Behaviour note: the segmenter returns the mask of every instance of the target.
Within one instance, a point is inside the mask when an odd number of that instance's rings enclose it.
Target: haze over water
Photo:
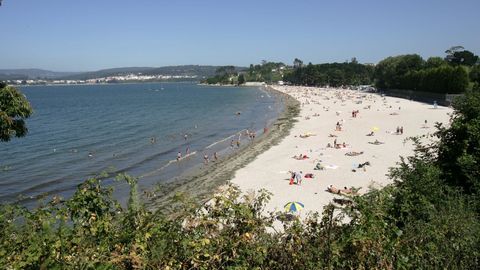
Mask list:
[[[239,136],[229,137],[245,129],[260,131],[275,118],[281,109],[277,97],[258,88],[218,87],[200,86],[189,83],[146,83],[142,84],[125,84],[25,87],[21,89],[33,106],[35,113],[27,122],[30,133],[25,137],[0,145],[0,202],[17,201],[20,195],[30,202],[42,194],[69,196],[81,182],[90,176],[106,171],[115,173],[124,172],[140,178],[140,186],[149,186],[176,176],[201,163],[204,153],[211,155],[215,151],[224,156],[234,151],[228,148],[231,139]],[[198,154],[178,163],[173,162],[179,150],[184,156],[187,147]],[[152,145],[151,137],[157,139]]]

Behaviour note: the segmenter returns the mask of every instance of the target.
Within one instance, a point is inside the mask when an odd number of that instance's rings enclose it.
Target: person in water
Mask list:
[[[205,154],[204,157],[204,164],[207,165],[208,165],[209,159],[208,154]]]
[[[182,157],[182,155],[180,151],[177,153],[177,161],[179,161]]]

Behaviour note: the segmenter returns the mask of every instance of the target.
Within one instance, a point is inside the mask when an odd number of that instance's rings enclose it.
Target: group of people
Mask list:
[[[401,135],[403,134],[403,126],[397,126],[396,130],[396,134]]]
[[[338,131],[342,131],[342,126],[339,121],[338,123],[337,121],[335,130]]]
[[[352,118],[356,118],[359,112],[359,110],[353,110],[352,113]]]
[[[249,131],[247,128],[246,133],[246,134],[250,140],[254,140],[256,135],[255,131]]]
[[[294,184],[301,185],[302,181],[302,171],[297,172],[291,171],[289,171],[290,175],[291,175],[289,184],[292,185]]]
[[[204,156],[204,165],[208,165],[208,164],[210,160],[209,155],[206,153]],[[218,159],[218,157],[217,152],[214,152],[213,157],[214,161],[217,161]]]
[[[332,185],[331,185],[327,187],[327,191],[336,194],[355,194],[355,191],[350,188],[344,187],[343,189],[339,189],[335,187]]]

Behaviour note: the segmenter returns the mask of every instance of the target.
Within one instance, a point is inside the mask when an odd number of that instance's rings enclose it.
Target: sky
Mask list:
[[[476,54],[480,54],[480,0],[459,0],[455,1],[435,0],[339,0],[333,1],[311,0],[244,0],[240,1],[220,0],[168,0],[3,0],[0,9],[0,69],[27,68],[39,68],[57,71],[86,71],[117,67],[138,66],[161,66],[190,64],[246,66],[259,63],[263,60],[288,63],[292,63],[295,57],[307,63],[345,62],[355,56],[360,63],[375,63],[389,56],[416,53],[425,58],[433,56],[445,56],[444,51],[454,45],[460,45]]]

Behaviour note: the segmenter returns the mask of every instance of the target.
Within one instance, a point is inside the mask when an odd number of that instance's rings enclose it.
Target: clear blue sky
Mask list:
[[[410,53],[417,53],[424,57],[443,56],[446,49],[454,45],[461,45],[476,54],[480,54],[480,0],[460,0],[456,1],[428,0],[349,0],[324,1],[304,0],[245,0],[241,1],[177,0],[4,0],[0,10],[0,68],[41,68],[59,71],[83,71],[126,66],[157,66],[191,64],[225,65],[230,64],[247,66],[251,63],[259,63],[262,59],[291,63],[295,57],[311,63],[340,62],[356,57],[361,62],[376,62],[388,56]]]

